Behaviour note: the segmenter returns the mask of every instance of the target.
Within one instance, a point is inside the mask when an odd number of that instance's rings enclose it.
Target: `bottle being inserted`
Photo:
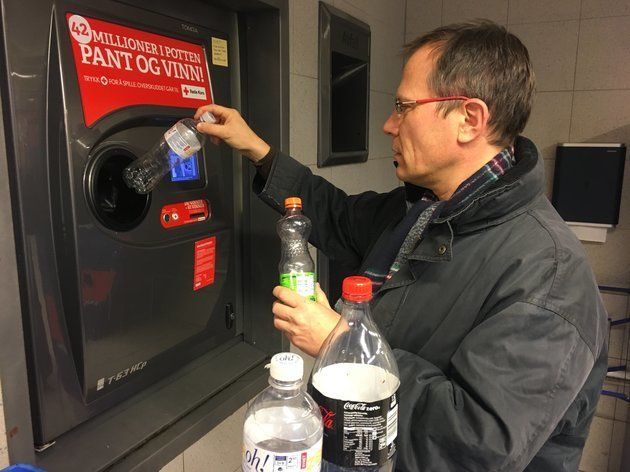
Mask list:
[[[129,165],[123,172],[123,178],[126,184],[140,194],[148,194],[172,168],[177,166],[200,150],[205,143],[206,135],[198,131],[196,126],[199,122],[216,123],[216,118],[209,112],[204,112],[199,121],[189,118],[182,119],[165,132],[160,141],[154,145],[152,149]]]

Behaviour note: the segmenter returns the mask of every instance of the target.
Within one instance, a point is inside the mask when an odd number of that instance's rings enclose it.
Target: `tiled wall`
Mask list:
[[[381,131],[382,125],[391,112],[402,65],[401,47],[404,41],[405,13],[405,0],[330,0],[329,3],[369,24],[371,28],[372,42],[370,109],[370,127],[369,158],[366,163],[317,169],[317,106],[318,0],[290,0],[290,147],[292,156],[349,193],[354,193],[369,189],[380,191],[387,191],[398,185],[391,159],[391,142]],[[167,465],[161,472],[194,472],[221,471],[230,472],[240,470],[241,437],[245,411],[244,406],[206,436]],[[313,360],[306,358],[306,370],[310,369]]]
[[[333,0],[328,3],[369,24],[371,28],[370,110],[369,157],[366,163],[317,169],[317,106],[318,0],[290,0],[291,28],[290,55],[290,98],[291,102],[290,119],[290,146],[292,156],[348,193],[355,193],[365,190],[387,191],[398,185],[392,162],[391,141],[380,129],[391,112],[402,65],[401,47],[404,41],[404,22],[405,0],[376,1],[364,0]]]
[[[0,469],[1,469],[9,465],[9,461],[7,447],[7,443],[5,423],[3,408],[3,399],[1,385],[0,386]]]
[[[232,472],[240,471],[241,457],[242,433],[246,404],[205,436],[165,466],[160,472]]]
[[[547,193],[551,196],[556,143],[563,142],[630,142],[630,5],[630,0],[407,0],[406,41],[439,25],[475,18],[487,18],[507,26],[509,30],[518,35],[529,49],[537,77],[538,89],[532,115],[524,134],[534,140],[544,157],[547,177]],[[626,430],[628,403],[609,397],[601,397],[580,468],[586,472],[621,471],[621,458]],[[599,284],[630,287],[630,167],[627,160],[619,226],[608,233],[606,244],[584,243]],[[620,327],[611,329],[610,364],[620,363],[628,355],[628,328]],[[604,293],[603,297],[611,317],[617,319],[630,315],[627,296]],[[611,379],[605,386],[608,390],[630,392],[629,386]]]

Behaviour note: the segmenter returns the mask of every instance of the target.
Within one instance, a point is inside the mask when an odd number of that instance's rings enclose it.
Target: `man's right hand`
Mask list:
[[[274,326],[285,334],[291,343],[307,354],[314,357],[318,355],[324,341],[340,320],[340,315],[331,308],[325,295],[318,283],[316,286],[317,302],[313,302],[285,287],[278,286],[274,288],[273,293],[277,299],[274,303],[272,309],[274,316]]]
[[[215,104],[199,107],[195,114],[195,119],[199,119],[204,111],[208,111],[214,115],[217,120],[216,124],[202,122],[197,125],[197,130],[210,136],[213,143],[217,144],[222,141],[255,163],[269,153],[270,146],[251,130],[240,114],[237,110],[220,106]]]

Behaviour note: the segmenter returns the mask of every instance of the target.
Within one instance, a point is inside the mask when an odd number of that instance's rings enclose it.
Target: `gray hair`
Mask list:
[[[488,107],[490,115],[489,124],[492,130],[491,144],[506,146],[513,143],[517,135],[523,131],[530,115],[535,89],[535,78],[527,49],[517,37],[509,32],[502,26],[487,20],[474,20],[476,21],[456,24],[440,27],[413,40],[404,47],[407,58],[424,46],[430,47],[435,57],[435,65],[428,78],[428,88],[438,96],[462,95],[483,100]],[[458,102],[443,102],[438,104],[438,109],[446,115],[462,104]]]

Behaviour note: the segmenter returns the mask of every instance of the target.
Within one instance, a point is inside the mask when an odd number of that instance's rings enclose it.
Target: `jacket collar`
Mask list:
[[[499,224],[527,210],[532,201],[544,191],[544,166],[534,143],[525,137],[518,137],[515,143],[515,151],[516,165],[509,170],[480,196],[459,211],[441,220],[437,219],[436,224],[449,220],[456,233],[462,233],[474,231]]]
[[[500,224],[526,211],[534,199],[542,193],[544,184],[543,163],[534,144],[528,138],[518,137],[515,143],[515,152],[516,164],[482,194],[458,211],[443,218],[437,218],[421,242],[409,256],[411,264],[411,273],[415,278],[417,270],[422,270],[422,264],[418,265],[420,261],[431,262],[449,261],[453,258],[452,245],[455,234],[465,234]],[[396,280],[391,282],[407,283],[407,281]]]
[[[544,166],[535,145],[527,138],[519,136],[514,143],[516,164],[491,186],[467,205],[455,212],[445,217],[436,219],[433,224],[437,224],[449,221],[456,233],[462,233],[474,231],[498,224],[526,210],[530,202],[543,191],[544,183]],[[415,202],[427,190],[405,182],[405,196],[408,202]]]

